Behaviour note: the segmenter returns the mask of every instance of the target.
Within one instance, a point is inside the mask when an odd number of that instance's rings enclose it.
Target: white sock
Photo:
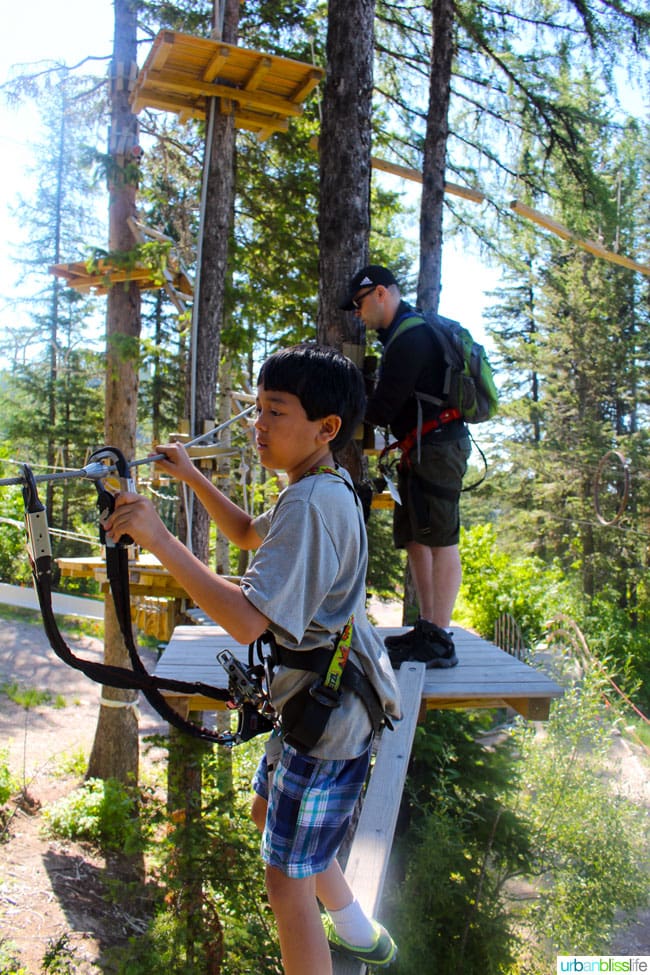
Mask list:
[[[354,899],[350,904],[341,910],[328,912],[334,924],[337,934],[349,944],[359,947],[367,948],[373,946],[376,940],[376,934],[371,922],[364,913],[358,901]]]

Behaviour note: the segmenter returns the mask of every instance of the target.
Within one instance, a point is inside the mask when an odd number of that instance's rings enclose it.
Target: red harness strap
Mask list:
[[[451,409],[443,410],[437,417],[425,422],[418,431],[417,427],[412,430],[401,439],[392,443],[387,445],[382,451],[379,460],[380,461],[388,451],[398,448],[402,451],[402,462],[407,462],[408,455],[417,442],[418,438],[425,434],[456,420],[461,419],[461,413],[456,407]]]

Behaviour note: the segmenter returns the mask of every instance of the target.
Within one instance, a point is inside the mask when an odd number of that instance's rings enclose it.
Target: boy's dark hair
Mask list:
[[[364,414],[366,401],[363,375],[351,360],[335,349],[310,343],[304,343],[274,353],[263,363],[258,376],[257,385],[268,391],[286,392],[297,396],[309,420],[317,420],[332,414],[340,416],[342,422],[340,431],[331,443],[332,451],[340,451],[352,437]]]

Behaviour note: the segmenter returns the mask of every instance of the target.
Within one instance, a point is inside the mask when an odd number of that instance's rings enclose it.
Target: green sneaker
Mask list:
[[[374,966],[388,966],[394,961],[397,955],[397,948],[391,936],[381,924],[374,920],[371,921],[376,937],[374,944],[368,947],[355,946],[348,943],[337,935],[335,927],[330,916],[325,912],[322,916],[323,924],[327,938],[331,948],[347,956]]]

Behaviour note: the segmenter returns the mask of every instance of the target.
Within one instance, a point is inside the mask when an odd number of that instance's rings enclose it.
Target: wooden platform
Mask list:
[[[547,720],[551,700],[562,695],[562,688],[544,674],[473,634],[456,627],[454,636],[459,662],[456,667],[448,670],[426,669],[422,693],[421,706],[426,709],[464,709],[510,707],[530,720]],[[245,664],[248,660],[248,648],[238,644],[220,627],[215,625],[193,626],[177,626],[156,667],[156,675],[167,678],[201,681],[220,688],[227,688],[226,673],[216,659],[216,652],[227,647]],[[224,707],[222,702],[197,695],[191,698],[179,698],[176,703],[180,710],[216,710]],[[403,632],[405,628],[378,628],[382,636]]]
[[[166,283],[160,274],[155,274],[151,268],[136,265],[131,267],[120,266],[108,259],[101,259],[91,264],[83,261],[49,266],[49,273],[63,279],[68,286],[82,293],[94,292],[100,295],[106,294],[114,284],[135,281],[141,290],[153,290],[163,288]],[[191,282],[182,271],[172,271],[169,277],[176,291],[191,298],[193,290]]]
[[[210,98],[219,98],[219,111],[234,113],[235,125],[253,132],[262,140],[277,131],[287,130],[289,118],[302,114],[301,104],[323,77],[324,71],[316,66],[210,39],[163,30],[157,36],[135,83],[131,98],[133,110],[136,114],[145,107],[173,111],[184,121],[193,118],[205,119]]]

